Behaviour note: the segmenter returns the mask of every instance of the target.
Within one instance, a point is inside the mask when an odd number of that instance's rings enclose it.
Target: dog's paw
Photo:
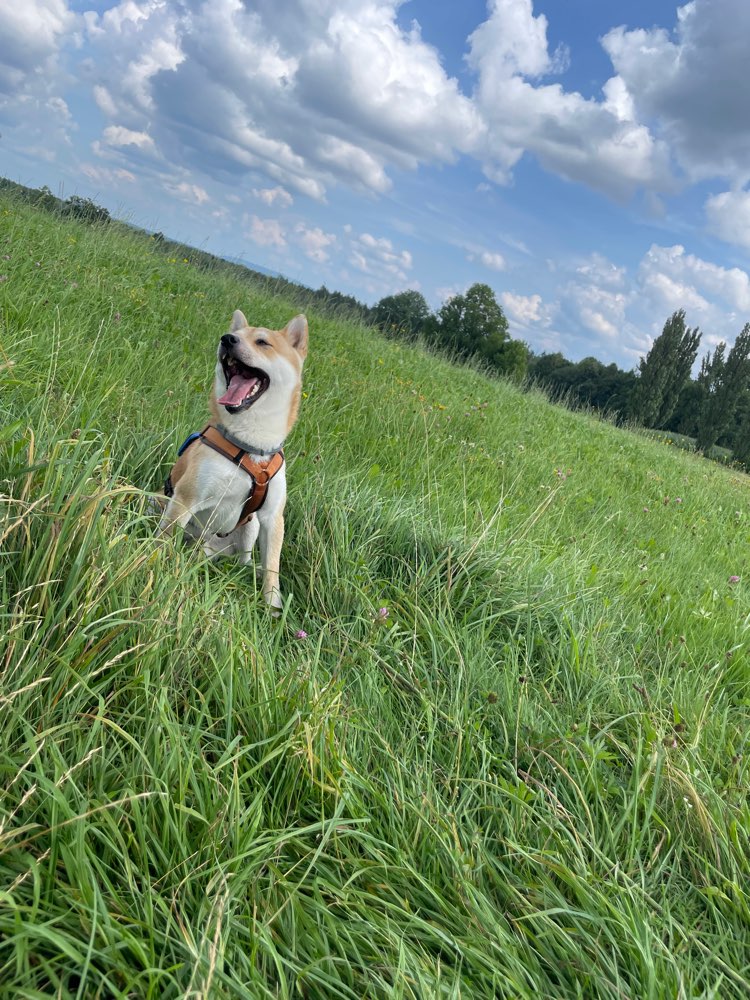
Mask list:
[[[270,612],[273,617],[280,617],[281,612],[283,605],[281,595],[278,590],[274,589],[272,592],[264,594],[264,598]]]

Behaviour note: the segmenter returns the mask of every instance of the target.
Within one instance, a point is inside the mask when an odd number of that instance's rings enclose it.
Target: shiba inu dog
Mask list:
[[[296,316],[280,331],[250,326],[239,309],[233,315],[230,331],[220,337],[211,402],[212,422],[202,431],[189,437],[183,445],[165,486],[168,501],[158,531],[168,535],[177,524],[191,537],[201,542],[208,556],[236,555],[242,563],[249,563],[256,538],[259,544],[263,573],[263,593],[267,604],[280,609],[279,567],[284,531],[283,517],[286,499],[286,480],[282,445],[297,419],[301,395],[301,375],[308,348],[308,324],[304,315]]]

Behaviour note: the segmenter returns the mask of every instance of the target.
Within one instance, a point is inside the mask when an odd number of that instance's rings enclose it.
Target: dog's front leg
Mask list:
[[[277,610],[282,607],[282,602],[279,581],[280,555],[284,536],[283,508],[276,511],[269,520],[260,520],[260,527],[259,540],[261,560],[263,569],[263,595],[268,605]]]
[[[157,533],[160,536],[169,536],[175,526],[185,528],[193,513],[191,507],[178,499],[174,494],[169,500],[160,521]]]
[[[251,520],[236,530],[236,536],[234,539],[234,548],[240,563],[244,565],[249,565],[252,560],[252,549],[258,537],[259,529],[259,521],[257,516],[252,516]]]

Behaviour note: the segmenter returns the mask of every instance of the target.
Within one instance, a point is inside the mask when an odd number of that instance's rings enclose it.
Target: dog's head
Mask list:
[[[308,346],[308,327],[305,315],[297,315],[281,331],[249,326],[243,313],[238,310],[234,313],[230,331],[221,337],[218,347],[214,389],[214,396],[219,412],[235,416],[257,407],[259,416],[263,413],[271,419],[280,415],[279,411],[288,410],[289,426],[294,421],[298,404],[302,369]]]

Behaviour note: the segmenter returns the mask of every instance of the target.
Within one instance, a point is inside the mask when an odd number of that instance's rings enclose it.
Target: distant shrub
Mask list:
[[[107,224],[112,220],[109,211],[105,208],[96,204],[93,200],[75,195],[73,195],[64,202],[63,209],[64,214],[68,215],[90,224]]]

